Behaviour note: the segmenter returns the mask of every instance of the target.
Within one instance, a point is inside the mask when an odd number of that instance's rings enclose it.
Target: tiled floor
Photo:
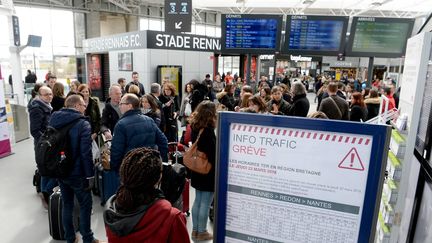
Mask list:
[[[22,243],[26,242],[33,243],[48,243],[63,242],[54,240],[49,236],[48,218],[48,214],[43,208],[40,199],[32,185],[32,178],[36,166],[34,160],[33,143],[32,139],[28,139],[18,143],[13,146],[13,155],[0,159],[0,190],[1,194],[0,199],[0,242],[5,243]],[[98,197],[94,197],[93,204],[92,227],[96,238],[103,240],[107,240],[105,232],[102,214],[103,208]],[[190,194],[191,207],[194,199],[194,191],[191,187]],[[191,232],[191,217],[188,218],[187,224],[189,232]],[[209,221],[208,229],[212,232],[212,226]]]

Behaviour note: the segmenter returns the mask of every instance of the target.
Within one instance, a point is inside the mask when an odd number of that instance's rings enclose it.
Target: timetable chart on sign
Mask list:
[[[278,19],[263,19],[233,18],[226,20],[226,36],[225,47],[231,49],[277,49],[277,33]]]
[[[226,211],[226,242],[330,242],[334,243],[357,242],[359,234],[372,142],[372,136],[301,129],[272,127],[268,126],[232,124],[230,133]]]
[[[304,50],[327,51],[339,51],[342,39],[342,33],[344,25],[344,21],[328,20],[302,20],[292,19],[290,26],[289,43],[288,48],[291,50]]]

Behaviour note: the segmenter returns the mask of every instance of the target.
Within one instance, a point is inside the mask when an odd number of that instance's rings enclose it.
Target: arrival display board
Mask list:
[[[223,112],[219,118],[217,183],[216,200],[216,242],[351,242],[373,242],[378,209],[383,180],[382,178],[388,145],[390,128],[386,126],[324,120]]]
[[[404,56],[408,37],[409,38],[413,29],[414,19],[395,18],[385,18],[363,17],[354,17],[352,24],[350,38],[346,50],[348,56],[359,56],[382,57],[399,57]]]

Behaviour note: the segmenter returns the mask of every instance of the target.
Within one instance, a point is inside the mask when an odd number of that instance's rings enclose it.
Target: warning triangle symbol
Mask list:
[[[339,164],[338,167],[343,169],[347,169],[363,171],[365,170],[364,166],[356,149],[354,148],[352,148],[342,160]]]

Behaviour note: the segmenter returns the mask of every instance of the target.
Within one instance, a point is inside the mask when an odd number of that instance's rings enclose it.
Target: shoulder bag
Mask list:
[[[209,162],[207,156],[204,152],[199,151],[197,145],[201,135],[204,129],[201,129],[196,140],[189,149],[189,150],[184,153],[183,158],[184,165],[191,170],[197,173],[202,174],[208,174],[211,169],[212,165]]]

